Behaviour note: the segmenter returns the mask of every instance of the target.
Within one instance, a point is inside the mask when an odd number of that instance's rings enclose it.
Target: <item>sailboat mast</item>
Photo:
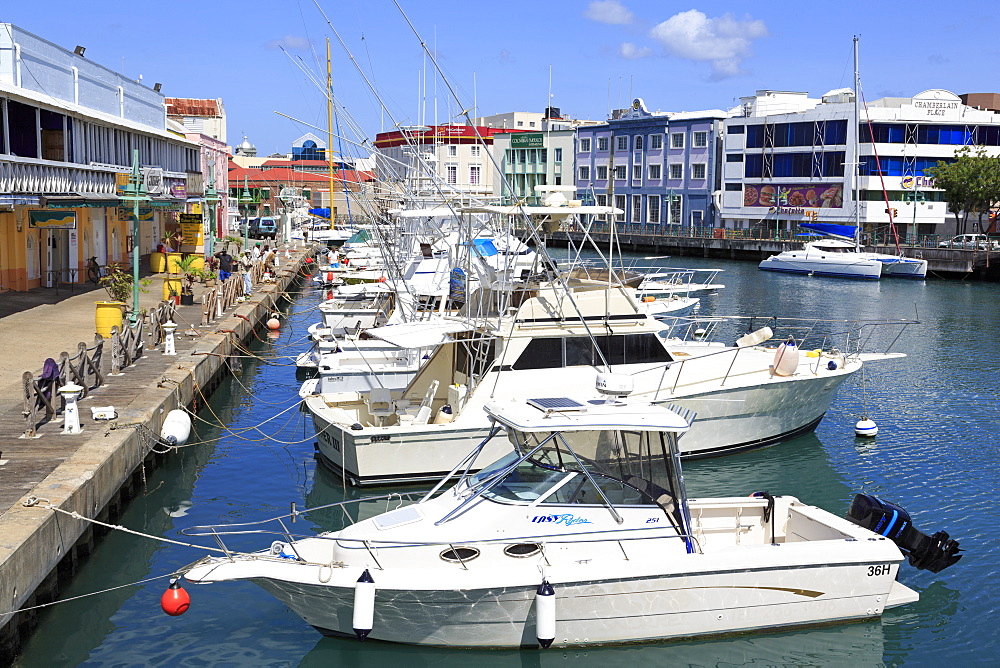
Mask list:
[[[861,234],[859,190],[860,156],[860,128],[859,103],[860,88],[859,75],[859,57],[858,53],[859,45],[858,37],[854,36],[853,40],[854,70],[854,109],[852,125],[853,125],[854,141],[853,145],[854,151],[853,159],[850,163],[852,171],[853,194],[855,225],[856,226],[855,237],[856,248],[860,249],[860,238]]]
[[[332,154],[333,132],[333,106],[332,83],[331,50],[329,37],[326,41],[327,71],[327,79],[326,83],[328,123],[327,157],[329,182],[329,205],[330,223],[331,229],[334,229],[334,209],[333,205],[334,191],[334,166]]]

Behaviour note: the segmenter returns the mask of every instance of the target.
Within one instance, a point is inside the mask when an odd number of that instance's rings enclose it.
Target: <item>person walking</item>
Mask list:
[[[223,282],[231,276],[233,269],[233,264],[234,258],[228,253],[228,249],[224,249],[213,256],[219,260],[219,278],[220,282]]]
[[[243,275],[245,296],[251,295],[252,291],[252,276],[253,260],[250,251],[244,251],[240,258],[239,264]]]

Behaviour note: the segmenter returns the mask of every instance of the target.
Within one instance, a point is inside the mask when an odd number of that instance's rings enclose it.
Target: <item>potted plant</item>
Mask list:
[[[132,270],[124,264],[111,263],[107,266],[105,275],[99,279],[99,284],[104,287],[109,297],[108,301],[96,301],[97,310],[96,317],[97,332],[106,338],[110,337],[112,327],[116,326],[121,329],[125,308],[129,306],[137,307],[131,304],[134,295]],[[140,292],[147,292],[146,287],[150,283],[149,279],[141,279],[139,285]]]
[[[243,244],[243,238],[235,236],[226,236],[221,241],[227,246],[225,246],[228,250],[229,245],[234,245],[237,247],[237,251],[236,256],[238,256],[242,250]]]
[[[194,305],[193,283],[201,277],[203,271],[204,263],[203,259],[196,255],[187,255],[182,258],[178,264],[179,273],[181,273],[183,281],[180,294],[180,303],[183,305]]]

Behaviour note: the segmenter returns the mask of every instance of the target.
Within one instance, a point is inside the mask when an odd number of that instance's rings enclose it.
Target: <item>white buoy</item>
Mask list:
[[[543,580],[536,592],[535,604],[536,620],[536,637],[541,648],[546,649],[550,647],[556,636],[556,605],[554,589],[547,580]]]
[[[794,339],[790,338],[779,346],[776,351],[773,364],[773,371],[774,375],[783,376],[791,376],[796,372],[799,362],[799,350],[795,343]]]
[[[359,640],[364,641],[372,630],[374,618],[374,608],[376,589],[375,584],[368,570],[366,569],[356,582],[354,594],[353,619],[352,627]]]
[[[872,438],[876,436],[878,432],[878,428],[875,422],[870,419],[865,415],[855,426],[855,434],[860,437]]]
[[[190,417],[186,411],[178,409],[174,409],[168,413],[161,427],[160,437],[172,445],[184,445],[190,437],[191,429],[192,425]]]
[[[58,391],[62,396],[65,402],[64,413],[64,421],[63,434],[78,434],[82,432],[79,415],[79,408],[77,402],[80,394],[84,388],[71,382],[60,387]]]

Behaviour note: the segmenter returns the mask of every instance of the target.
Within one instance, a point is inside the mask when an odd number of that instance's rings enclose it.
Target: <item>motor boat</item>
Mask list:
[[[678,438],[689,430],[691,413],[648,402],[626,400],[630,378],[598,376],[599,396],[551,396],[490,402],[484,407],[491,426],[485,438],[420,500],[362,520],[364,500],[358,502],[357,521],[339,531],[299,537],[290,534],[286,515],[272,523],[280,538],[261,551],[239,554],[225,546],[226,537],[268,532],[269,522],[191,528],[183,533],[212,537],[225,547],[226,556],[207,557],[184,569],[186,579],[197,584],[248,579],[268,591],[323,634],[422,645],[489,648],[574,647],[692,637],[878,618],[885,610],[918,600],[918,593],[897,581],[901,563],[908,557],[912,565],[937,572],[961,559],[958,543],[942,531],[929,536],[914,528],[904,509],[867,495],[857,495],[846,519],[788,496],[757,493],[747,496],[689,499],[684,487]],[[506,454],[483,467],[477,464],[491,441],[502,441]]]

